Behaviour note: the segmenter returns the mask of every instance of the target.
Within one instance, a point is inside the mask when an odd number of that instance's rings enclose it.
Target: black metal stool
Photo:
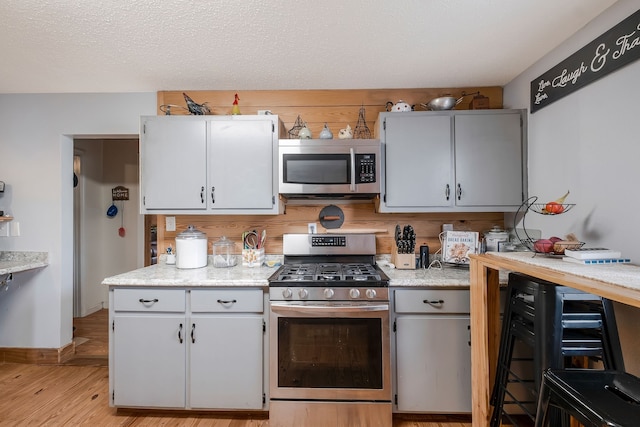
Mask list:
[[[547,416],[550,406],[556,407],[574,417],[586,427],[599,427],[603,426],[620,427],[634,427],[640,425],[640,379],[627,373],[607,370],[555,370],[549,369],[544,372],[539,399],[535,427],[541,427],[546,426],[548,421]]]
[[[532,423],[535,419],[538,394],[544,369],[568,367],[569,358],[573,356],[597,357],[602,360],[604,369],[625,370],[612,304],[609,300],[571,288],[558,285],[517,273],[511,273],[509,277],[496,375],[490,403],[494,406],[490,426],[499,427],[504,415],[513,425],[519,425],[515,417],[504,410],[506,405],[517,405]],[[512,369],[513,360],[530,362],[533,378],[525,378]],[[515,341],[521,341],[530,349],[531,357],[520,359],[513,358]],[[515,382],[521,384],[525,390],[522,397],[511,391]],[[557,411],[550,416],[557,424]]]

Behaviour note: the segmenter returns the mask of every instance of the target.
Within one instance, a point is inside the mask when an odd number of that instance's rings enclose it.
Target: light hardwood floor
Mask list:
[[[264,413],[224,413],[171,411],[116,410],[108,405],[108,313],[106,309],[81,319],[74,319],[76,345],[76,358],[63,365],[0,364],[0,426],[118,426],[135,427],[150,426],[251,427],[269,427],[268,415]],[[393,427],[471,427],[469,416],[408,416],[394,417]]]

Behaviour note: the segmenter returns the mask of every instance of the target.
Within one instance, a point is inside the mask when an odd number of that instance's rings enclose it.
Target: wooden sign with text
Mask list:
[[[122,200],[129,200],[129,189],[123,186],[118,186],[112,189],[112,199],[113,201]]]
[[[639,10],[554,67],[536,79],[531,82],[531,114],[542,108],[616,70],[640,58],[640,10]]]

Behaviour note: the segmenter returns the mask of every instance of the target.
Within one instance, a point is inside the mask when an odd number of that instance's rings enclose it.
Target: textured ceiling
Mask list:
[[[103,92],[153,92],[161,90],[240,90],[447,87],[504,85],[616,1],[609,0],[279,0],[1,0],[0,5],[0,93]]]

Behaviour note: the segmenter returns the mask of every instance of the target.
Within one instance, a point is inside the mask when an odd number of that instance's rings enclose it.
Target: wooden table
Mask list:
[[[489,402],[494,376],[500,337],[499,282],[499,271],[502,270],[522,273],[548,281],[578,289],[616,301],[640,308],[640,267],[629,265],[588,266],[571,263],[557,259],[526,252],[497,253],[493,252],[480,255],[472,255],[470,265],[471,323],[472,403],[472,427],[488,427],[492,409]]]

